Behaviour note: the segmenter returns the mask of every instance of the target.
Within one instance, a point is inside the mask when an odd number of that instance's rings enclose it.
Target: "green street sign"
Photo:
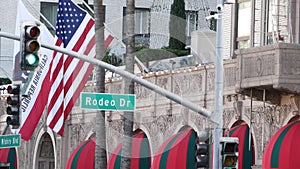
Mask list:
[[[15,147],[19,147],[21,142],[21,135],[19,134],[15,135],[1,135],[0,138],[0,148],[6,148]]]
[[[126,111],[134,111],[135,109],[135,95],[131,94],[118,94],[98,93],[88,93],[82,92],[81,95],[81,108],[84,109],[104,110]]]

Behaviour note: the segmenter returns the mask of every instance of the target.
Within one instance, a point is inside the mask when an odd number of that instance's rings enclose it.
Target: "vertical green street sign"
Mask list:
[[[0,148],[6,148],[15,147],[19,147],[21,142],[21,138],[20,134],[16,134],[18,135],[1,135],[0,138]]]
[[[126,111],[134,111],[135,109],[135,95],[133,94],[118,94],[98,93],[88,93],[82,92],[81,95],[81,106],[79,106],[83,109],[105,110]]]

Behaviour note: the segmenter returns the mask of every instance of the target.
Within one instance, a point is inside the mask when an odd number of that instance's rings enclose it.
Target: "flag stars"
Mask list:
[[[56,33],[59,39],[63,40],[64,45],[67,45],[72,38],[73,34],[75,33],[79,26],[81,21],[83,20],[86,14],[86,13],[78,8],[78,6],[77,6],[71,2],[67,1],[63,2],[60,2],[59,4],[57,16],[57,25],[56,29],[57,29]]]

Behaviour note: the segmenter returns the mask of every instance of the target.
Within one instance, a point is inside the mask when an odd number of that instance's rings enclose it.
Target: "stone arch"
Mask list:
[[[152,156],[153,156],[155,152],[154,153],[152,142],[153,144],[152,139],[152,138],[149,132],[146,128],[146,126],[145,128],[142,124],[140,127],[134,130],[134,133],[139,130],[142,132],[144,132],[147,137],[149,144],[150,152]],[[153,158],[151,158],[151,163],[153,160]]]
[[[293,122],[299,120],[300,120],[300,115],[296,115],[292,117],[288,120],[287,124],[288,123]]]
[[[96,135],[95,131],[92,130],[88,132],[86,137],[85,140],[91,139],[96,137]]]
[[[38,135],[34,151],[34,158],[33,165],[34,169],[42,168],[47,169],[57,168],[56,167],[56,163],[57,159],[56,154],[55,142],[53,132],[48,129],[47,131],[41,130]]]
[[[234,118],[230,119],[230,120],[228,124],[229,125],[224,126],[225,130],[226,131],[235,126],[242,123],[243,122],[247,124],[248,124],[248,119],[243,118],[239,120],[238,120]]]
[[[151,156],[155,155],[153,154],[154,152],[152,150],[152,148],[151,139],[150,141],[151,137],[149,137],[149,136],[145,131],[140,128],[137,128],[137,129],[133,131],[133,135],[144,133],[146,136],[148,140],[150,154]],[[151,158],[151,164],[153,159],[154,158]]]
[[[234,122],[230,128],[232,128],[239,125],[244,124],[248,124],[243,120],[238,120]]]
[[[183,125],[178,127],[177,128],[173,134],[175,134],[182,131],[192,129],[196,132],[198,132],[202,130],[198,130],[197,126],[193,126],[186,124],[187,125]]]
[[[189,129],[193,129],[194,130],[191,126],[187,125],[185,125],[181,127],[177,132],[183,131]]]
[[[255,133],[259,131],[254,131],[250,125],[249,126],[250,122],[250,120],[243,112],[242,119],[237,120],[234,118],[232,118],[228,125],[229,126],[224,126],[226,129],[225,134],[230,128],[231,130],[231,128],[244,123],[248,125],[250,128],[250,132],[252,133],[253,139],[254,150],[256,151],[255,155],[254,159],[255,157],[255,163],[257,163],[259,158],[258,159],[259,155],[257,152],[258,149],[259,151],[258,144],[257,135],[259,134]],[[243,111],[245,111],[244,109]]]
[[[254,130],[252,130],[251,126],[248,124],[246,120],[238,119],[240,120],[236,120],[232,123],[229,123],[232,125],[228,125],[231,127],[228,128],[228,132],[231,128],[238,126],[238,125],[242,125],[244,124],[248,125],[249,128],[250,126],[249,132],[251,132],[253,143],[254,153],[254,157],[255,163],[254,163],[255,165],[258,161],[258,155],[257,151],[258,149],[257,145],[256,134]]]

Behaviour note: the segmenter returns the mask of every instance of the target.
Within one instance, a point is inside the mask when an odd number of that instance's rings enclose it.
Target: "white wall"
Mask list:
[[[0,1],[0,11],[1,13],[0,18],[1,22],[0,23],[0,27],[2,32],[13,33],[15,32],[15,24],[17,9],[17,2],[16,0],[12,1],[11,0],[9,1],[4,0]],[[13,51],[14,41],[9,39],[3,38],[1,38],[0,41],[0,77],[12,77],[13,59]]]

